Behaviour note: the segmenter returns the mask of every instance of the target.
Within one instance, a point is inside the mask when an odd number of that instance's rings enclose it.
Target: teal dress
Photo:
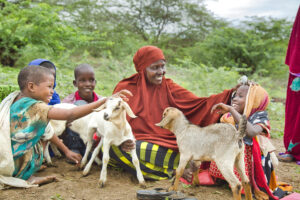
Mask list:
[[[40,141],[42,137],[44,137],[46,127],[48,123],[48,119],[47,116],[48,112],[51,107],[44,103],[31,98],[26,97],[20,99],[11,105],[10,112],[10,121],[11,143],[15,167],[15,172],[14,170],[13,176],[26,180],[36,172],[40,167],[42,163],[43,159],[43,147]]]

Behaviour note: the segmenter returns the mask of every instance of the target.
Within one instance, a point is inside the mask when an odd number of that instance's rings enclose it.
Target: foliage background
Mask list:
[[[100,94],[106,96],[110,95],[116,84],[122,79],[135,73],[132,58],[137,49],[144,45],[155,45],[163,49],[167,60],[167,76],[199,96],[207,96],[235,86],[240,75],[246,75],[266,88],[272,100],[269,107],[269,114],[274,137],[282,137],[284,125],[284,104],[288,72],[288,68],[284,63],[292,22],[285,19],[251,17],[247,20],[234,25],[224,19],[216,18],[205,6],[205,0],[146,0],[142,1],[130,0],[40,0],[0,0],[0,85],[2,97],[16,88],[18,71],[32,60],[38,58],[47,58],[57,65],[57,91],[62,98],[76,89],[72,86],[73,70],[78,64],[89,63],[95,68],[97,83],[95,91]]]

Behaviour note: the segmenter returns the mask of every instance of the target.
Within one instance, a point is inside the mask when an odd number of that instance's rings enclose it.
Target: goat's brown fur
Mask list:
[[[241,176],[243,186],[245,190],[245,194],[246,200],[252,200],[251,187],[248,178],[245,173],[244,154],[244,144],[240,141],[246,132],[246,128],[247,120],[245,116],[243,116],[240,122],[238,132],[233,125],[222,123],[215,124],[202,128],[190,123],[185,117],[182,112],[175,108],[170,107],[165,109],[162,120],[156,125],[169,130],[175,134],[180,154],[180,160],[179,165],[176,171],[176,177],[174,183],[168,190],[178,190],[179,179],[182,175],[187,164],[190,160],[203,161],[215,161],[217,166],[231,187],[233,194],[233,198],[236,200],[241,200],[241,184],[233,172],[234,165]]]

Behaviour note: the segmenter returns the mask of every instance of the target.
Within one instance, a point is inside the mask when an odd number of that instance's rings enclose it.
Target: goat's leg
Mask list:
[[[95,161],[98,166],[99,166],[103,163],[102,162],[99,158],[100,157],[96,156],[94,161]]]
[[[140,164],[136,153],[136,148],[132,149],[134,150],[131,150],[132,161],[134,166],[135,166],[137,174],[137,178],[139,182],[139,184],[143,187],[145,187],[145,181],[142,173],[140,168]]]
[[[107,167],[109,160],[109,156],[110,142],[106,140],[104,139],[106,138],[103,138],[104,142],[103,140],[103,148],[102,169],[100,174],[99,185],[100,187],[104,187],[106,181],[107,173]]]
[[[80,168],[83,169],[83,168],[87,162],[88,156],[91,150],[93,142],[93,135],[96,131],[97,130],[93,128],[89,128],[87,131],[87,141],[85,153],[81,161]]]
[[[200,169],[201,161],[194,161],[194,164],[197,169],[197,170],[193,172],[193,180],[192,184],[195,185],[200,185],[200,184],[199,180],[198,175],[200,171]]]
[[[50,142],[50,146],[55,156],[60,158],[61,156],[62,158],[62,155],[55,144],[51,143]]]
[[[235,166],[240,175],[242,182],[243,187],[245,192],[245,199],[248,200],[252,200],[252,195],[250,182],[245,172],[244,154],[244,150],[242,150],[237,156],[235,162]]]
[[[51,141],[46,141],[45,149],[44,152],[44,156],[47,163],[47,165],[52,165],[52,161],[49,153],[49,148],[48,150],[50,142]]]
[[[169,189],[169,191],[173,191],[171,190],[177,191],[178,189],[179,180],[181,177],[183,173],[186,166],[190,159],[190,157],[184,157],[183,154],[181,154],[178,168],[176,170],[175,180],[174,181]]]
[[[228,183],[230,184],[233,195],[233,199],[236,200],[241,200],[241,185],[238,179],[234,173],[233,171],[234,167],[234,160],[227,160],[225,163],[223,159],[219,159],[221,160],[215,161],[218,168]]]
[[[85,177],[89,172],[93,162],[99,153],[100,150],[103,143],[103,141],[102,139],[94,150],[90,159],[88,163],[84,169],[83,174]]]

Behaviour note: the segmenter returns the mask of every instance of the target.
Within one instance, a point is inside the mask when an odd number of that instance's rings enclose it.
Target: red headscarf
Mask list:
[[[163,78],[161,85],[153,85],[146,80],[145,71],[146,67],[159,60],[163,60],[165,59],[161,49],[154,46],[144,46],[137,51],[133,59],[137,73],[119,82],[115,88],[114,93],[124,89],[130,90],[133,94],[133,97],[130,97],[128,103],[133,111],[138,117],[134,119],[128,119],[136,139],[149,142],[173,149],[178,151],[175,135],[168,130],[155,126],[162,118],[162,114],[165,108],[170,107],[175,107],[181,110],[192,123],[204,126],[217,122],[220,116],[217,114],[210,114],[211,107],[215,104],[220,102],[227,103],[229,102],[231,96],[232,90],[227,90],[220,94],[208,97],[200,98],[175,83],[170,79]]]
[[[299,5],[298,11],[293,27],[291,34],[287,52],[286,59],[285,63],[289,66],[290,70],[290,72],[295,73],[300,73],[300,7]]]

